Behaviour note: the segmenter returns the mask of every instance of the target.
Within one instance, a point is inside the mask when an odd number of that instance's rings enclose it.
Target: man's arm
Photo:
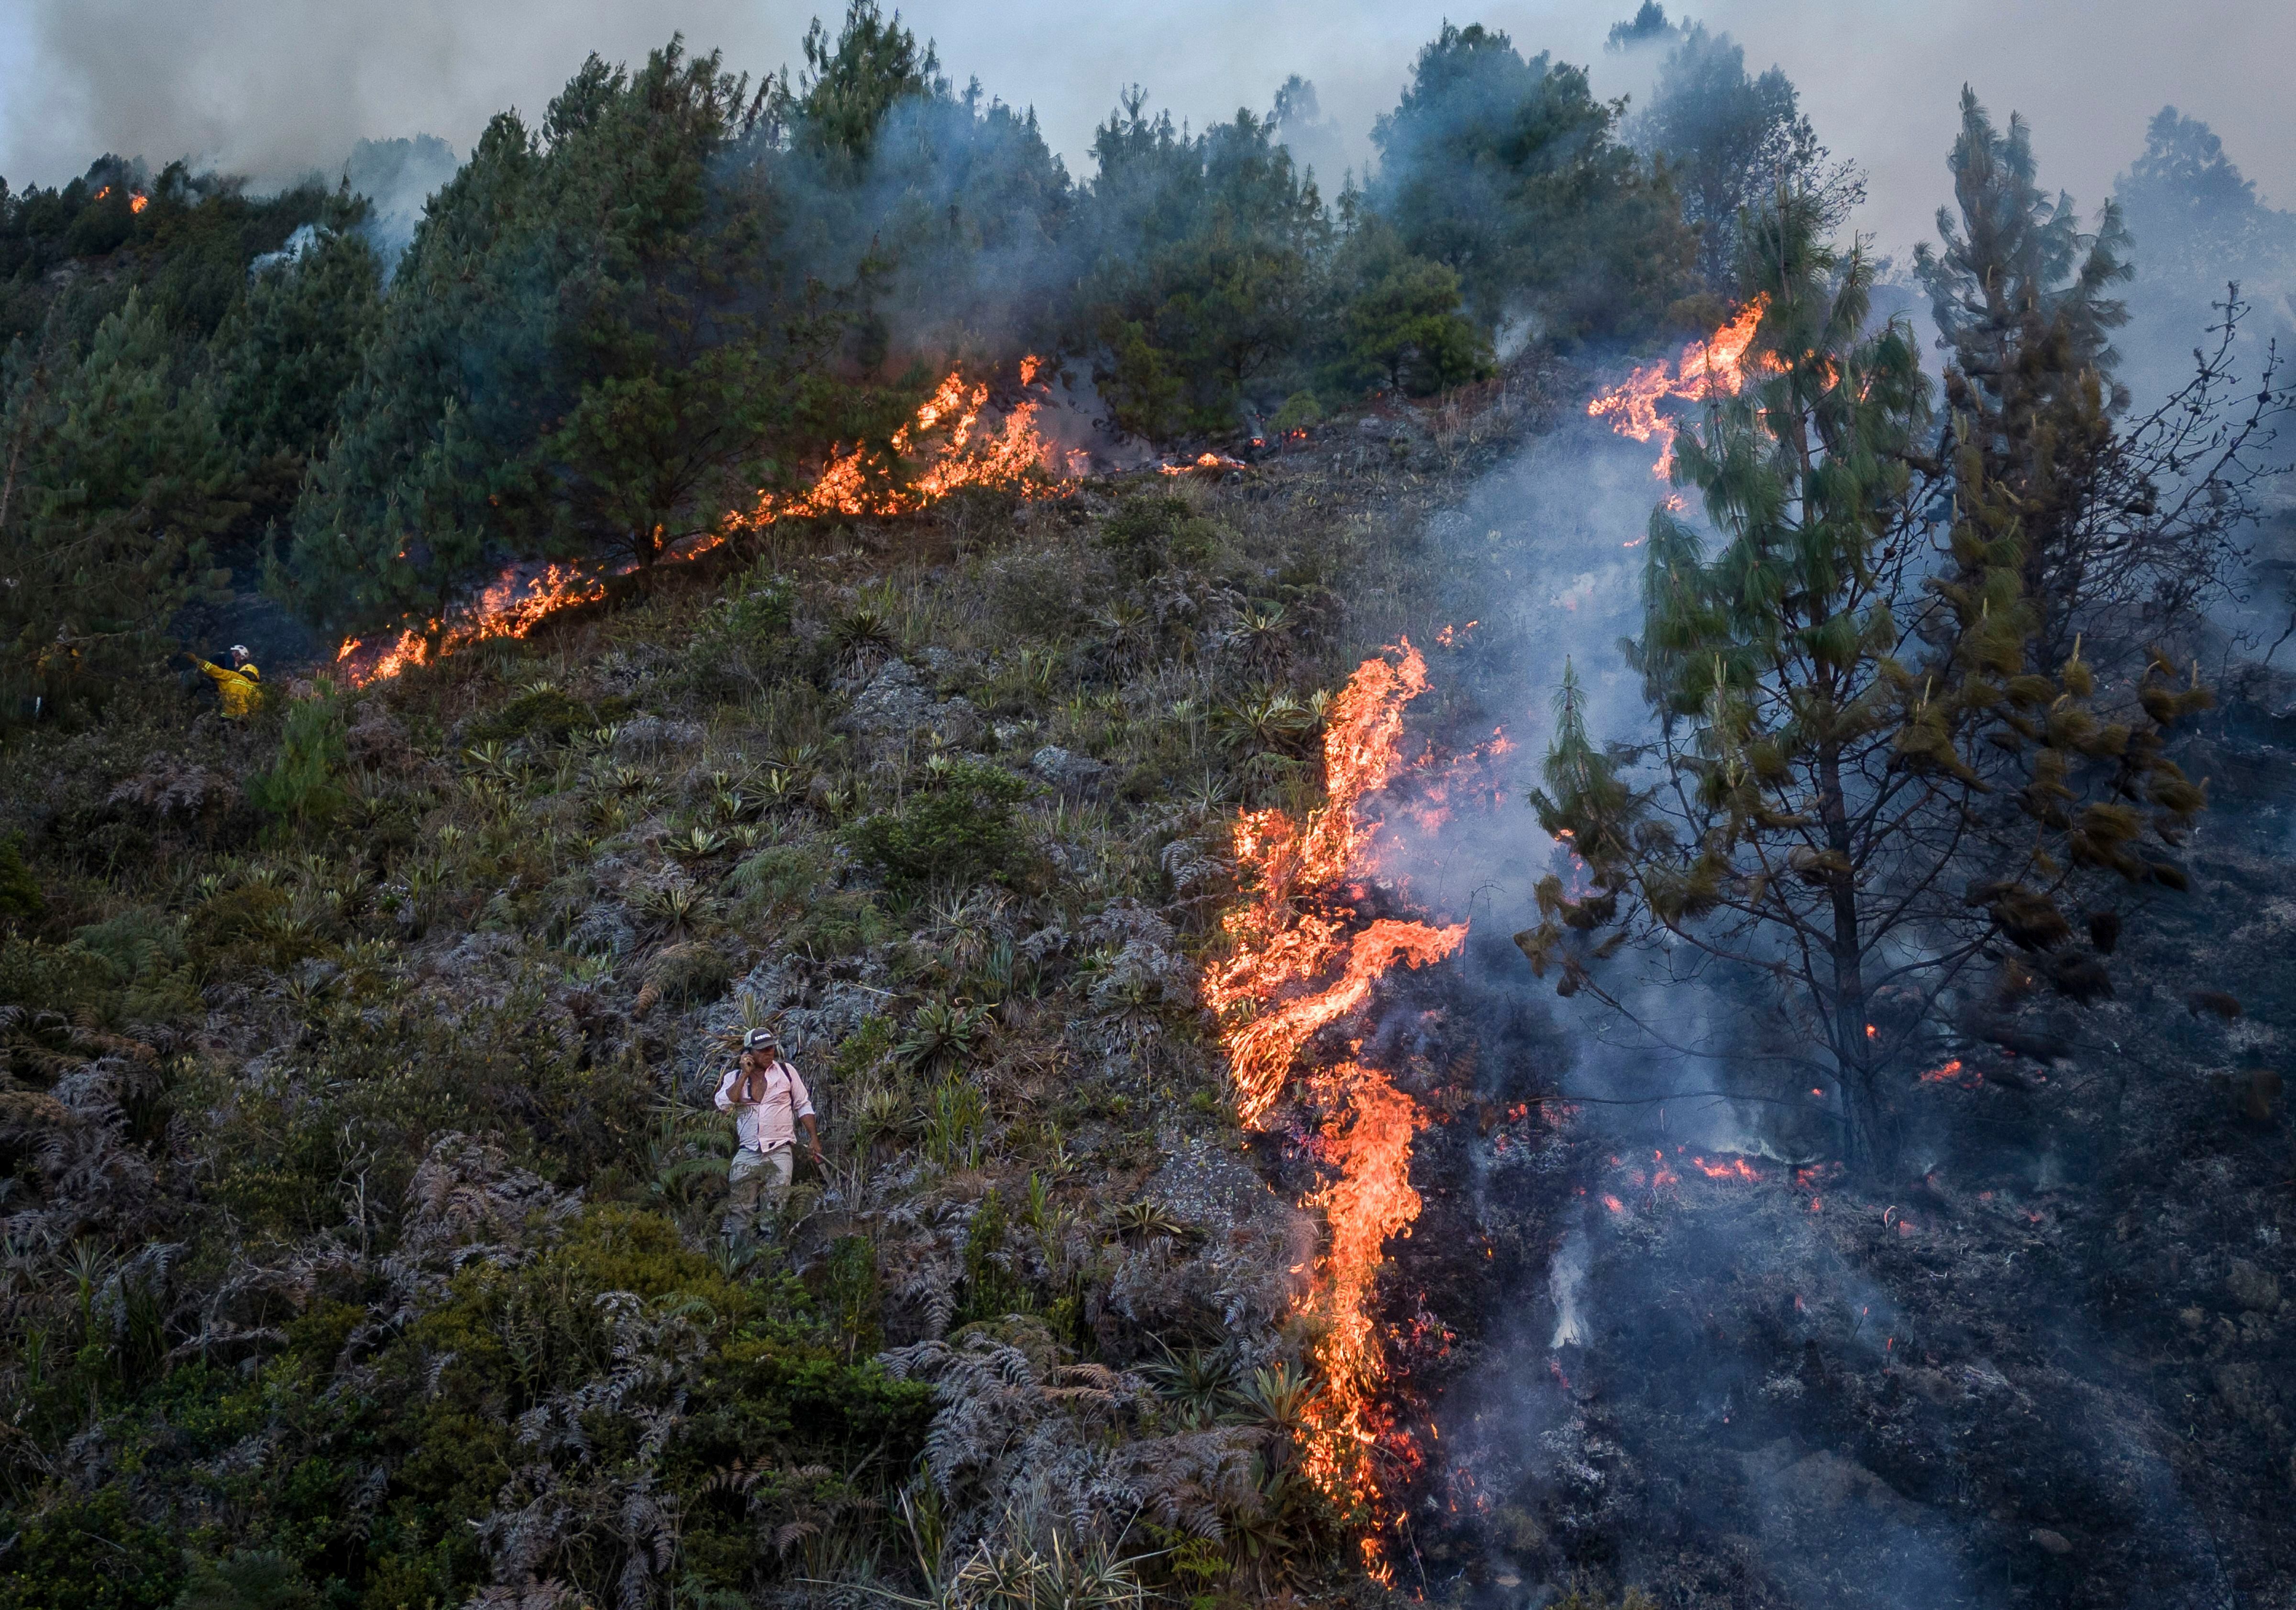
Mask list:
[[[739,1064],[727,1070],[722,1077],[714,1097],[714,1105],[720,1112],[728,1110],[733,1106],[732,1093],[740,1073]]]
[[[807,1088],[793,1064],[784,1064],[790,1085],[793,1113],[805,1135],[808,1151],[817,1162],[821,1160],[817,1122]]]

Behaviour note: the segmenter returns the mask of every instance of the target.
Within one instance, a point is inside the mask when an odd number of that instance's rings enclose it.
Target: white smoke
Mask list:
[[[1587,1238],[1582,1231],[1572,1230],[1549,1266],[1549,1292],[1556,1310],[1556,1320],[1549,1351],[1586,1345],[1587,1340],[1579,1305],[1587,1274],[1588,1254]]]
[[[633,61],[680,29],[694,50],[724,47],[731,68],[763,73],[791,62],[809,16],[838,17],[838,4],[687,0],[642,8],[594,0],[495,0],[477,5],[417,0],[385,8],[223,0],[187,7],[144,0],[23,0],[0,11],[0,169],[14,185],[63,182],[106,149],[160,161],[188,153],[261,178],[288,179],[339,162],[357,140],[427,129],[467,150],[494,113],[514,105],[535,116],[590,52]],[[1923,235],[1948,188],[1944,162],[1964,79],[2002,115],[2016,108],[2034,122],[2049,177],[2093,207],[2143,145],[2145,119],[2166,101],[2210,122],[2276,205],[2296,199],[2296,143],[2286,140],[2284,63],[2296,50],[2296,8],[2207,0],[2171,7],[2119,0],[2079,8],[1946,0],[1915,12],[1873,0],[1814,10],[1801,0],[1719,0],[1668,7],[1737,37],[1754,71],[1777,62],[1795,82],[1822,140],[1869,168],[1874,198],[1856,222],[1892,251]],[[1096,8],[930,0],[901,7],[906,23],[937,41],[947,73],[1041,112],[1047,137],[1076,173],[1088,173],[1092,130],[1132,81],[1193,125],[1268,106],[1289,74],[1301,74],[1317,91],[1316,132],[1300,138],[1327,194],[1373,158],[1372,119],[1392,108],[1415,51],[1459,12],[1445,0],[1414,0],[1344,14],[1300,0],[1241,7],[1203,0]],[[1531,0],[1480,19],[1509,30],[1519,48],[1589,66],[1600,94],[1631,93],[1648,67],[1603,52],[1609,26],[1635,12],[1634,0],[1599,5]]]

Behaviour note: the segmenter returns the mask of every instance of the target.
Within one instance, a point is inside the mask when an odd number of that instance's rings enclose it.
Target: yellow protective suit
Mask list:
[[[261,706],[263,696],[258,669],[251,663],[235,669],[195,658],[198,667],[215,682],[220,697],[224,714],[230,719],[244,719],[255,713]]]

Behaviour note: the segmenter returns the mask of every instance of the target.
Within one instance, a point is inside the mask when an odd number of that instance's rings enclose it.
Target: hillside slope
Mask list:
[[[1349,1525],[1293,1467],[1303,1335],[1289,1319],[1304,1223],[1248,1161],[1193,988],[1227,883],[1223,820],[1239,804],[1312,804],[1322,701],[1365,651],[1423,621],[1416,533],[1432,498],[1532,415],[1521,380],[1250,472],[1092,484],[1046,504],[965,495],[913,522],[775,528],[768,546],[353,694],[307,680],[243,729],[161,687],[101,732],[37,735],[0,756],[13,832],[0,981],[6,1038],[8,1513],[0,1602],[17,1605],[599,1603],[789,1590],[831,1579],[927,1594],[956,1571],[1099,1573],[1108,1594],[1262,1592],[1333,1568]],[[707,1104],[740,1029],[778,1023],[822,1106],[828,1167],[803,1172],[775,1236],[731,1246],[718,1233],[731,1128]],[[1077,1540],[1110,1513],[1137,1519],[1079,1560]]]

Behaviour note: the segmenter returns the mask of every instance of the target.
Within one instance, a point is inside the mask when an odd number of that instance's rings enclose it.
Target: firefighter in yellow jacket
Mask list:
[[[235,719],[245,719],[261,708],[263,695],[258,667],[253,663],[250,650],[243,645],[234,645],[229,652],[233,663],[229,669],[192,655],[194,664],[215,682],[226,717]]]

